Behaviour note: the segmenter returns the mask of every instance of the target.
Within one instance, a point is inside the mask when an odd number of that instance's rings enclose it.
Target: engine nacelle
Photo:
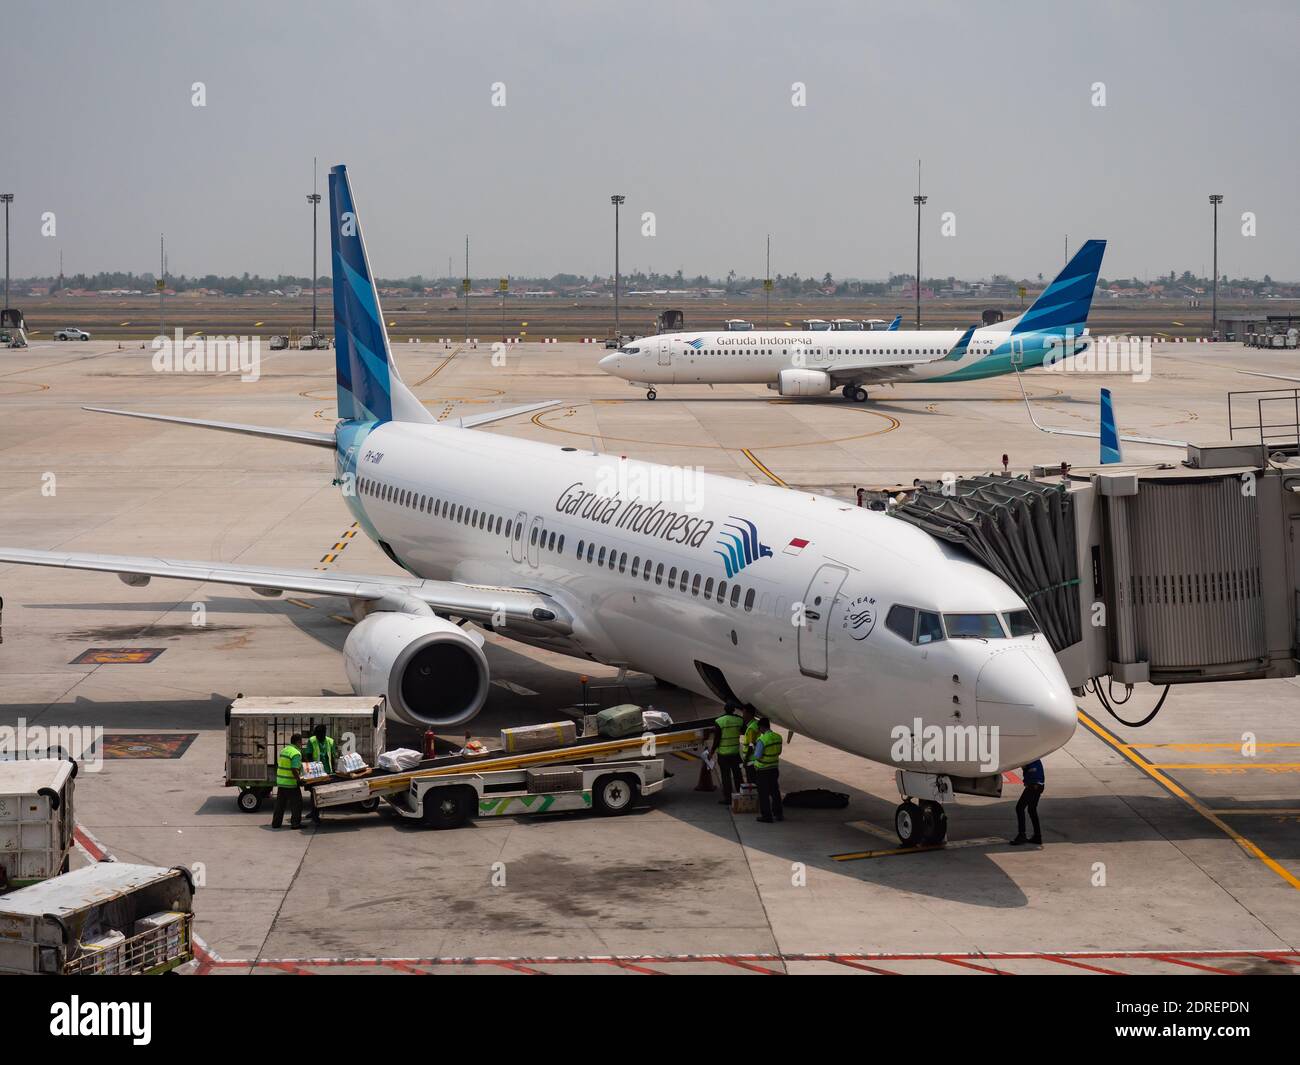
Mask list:
[[[816,396],[829,394],[832,388],[831,378],[828,373],[819,370],[788,368],[780,371],[778,377],[778,391],[781,396]]]
[[[481,646],[481,638],[440,617],[382,611],[369,614],[354,626],[343,647],[347,676],[356,694],[385,694],[389,717],[417,727],[452,728],[473,719],[488,697],[489,667]]]

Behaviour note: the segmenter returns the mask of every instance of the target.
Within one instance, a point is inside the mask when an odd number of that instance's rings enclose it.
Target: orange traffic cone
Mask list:
[[[701,768],[698,783],[694,790],[698,792],[712,792],[716,790],[716,786],[711,769],[705,760],[701,757],[700,762]]]

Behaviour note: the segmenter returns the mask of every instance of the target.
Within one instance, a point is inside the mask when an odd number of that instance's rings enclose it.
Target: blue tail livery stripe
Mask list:
[[[1110,389],[1101,388],[1100,393],[1100,460],[1102,464],[1117,463],[1122,462],[1121,446],[1118,433]]]
[[[1063,270],[1039,296],[1031,306],[1016,322],[1012,330],[1013,334],[1037,330],[1064,330],[1072,326],[1079,333],[1086,323],[1106,244],[1105,240],[1088,240],[1077,252]]]
[[[340,165],[332,168],[329,175],[330,219],[338,413],[339,419],[384,422],[392,419],[391,359],[377,294],[370,271],[359,220],[354,204],[346,167]]]

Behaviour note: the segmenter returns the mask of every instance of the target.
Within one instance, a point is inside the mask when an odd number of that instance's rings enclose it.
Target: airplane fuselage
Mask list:
[[[891,606],[902,605],[940,614],[998,614],[1025,609],[1013,591],[988,571],[905,522],[827,497],[470,430],[386,422],[369,429],[355,424],[337,461],[346,501],[363,527],[402,567],[420,578],[533,589],[552,596],[575,620],[571,637],[526,636],[503,628],[501,634],[573,655],[654,675],[700,695],[716,697],[728,691],[795,731],[877,761],[893,762],[894,727],[921,717],[927,725],[998,725],[1000,734],[999,768],[1021,765],[1064,744],[1075,726],[1074,701],[1044,636],[912,642],[885,625]],[[973,774],[971,763],[927,763],[926,771]]]

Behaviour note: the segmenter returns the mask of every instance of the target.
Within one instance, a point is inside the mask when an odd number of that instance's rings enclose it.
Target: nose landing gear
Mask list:
[[[646,396],[647,400],[654,401],[657,397],[657,393],[655,389],[652,388],[647,391]]]
[[[901,843],[904,847],[939,845],[946,840],[947,818],[942,804],[931,800],[913,801],[909,799],[898,806],[895,815],[895,827]]]

